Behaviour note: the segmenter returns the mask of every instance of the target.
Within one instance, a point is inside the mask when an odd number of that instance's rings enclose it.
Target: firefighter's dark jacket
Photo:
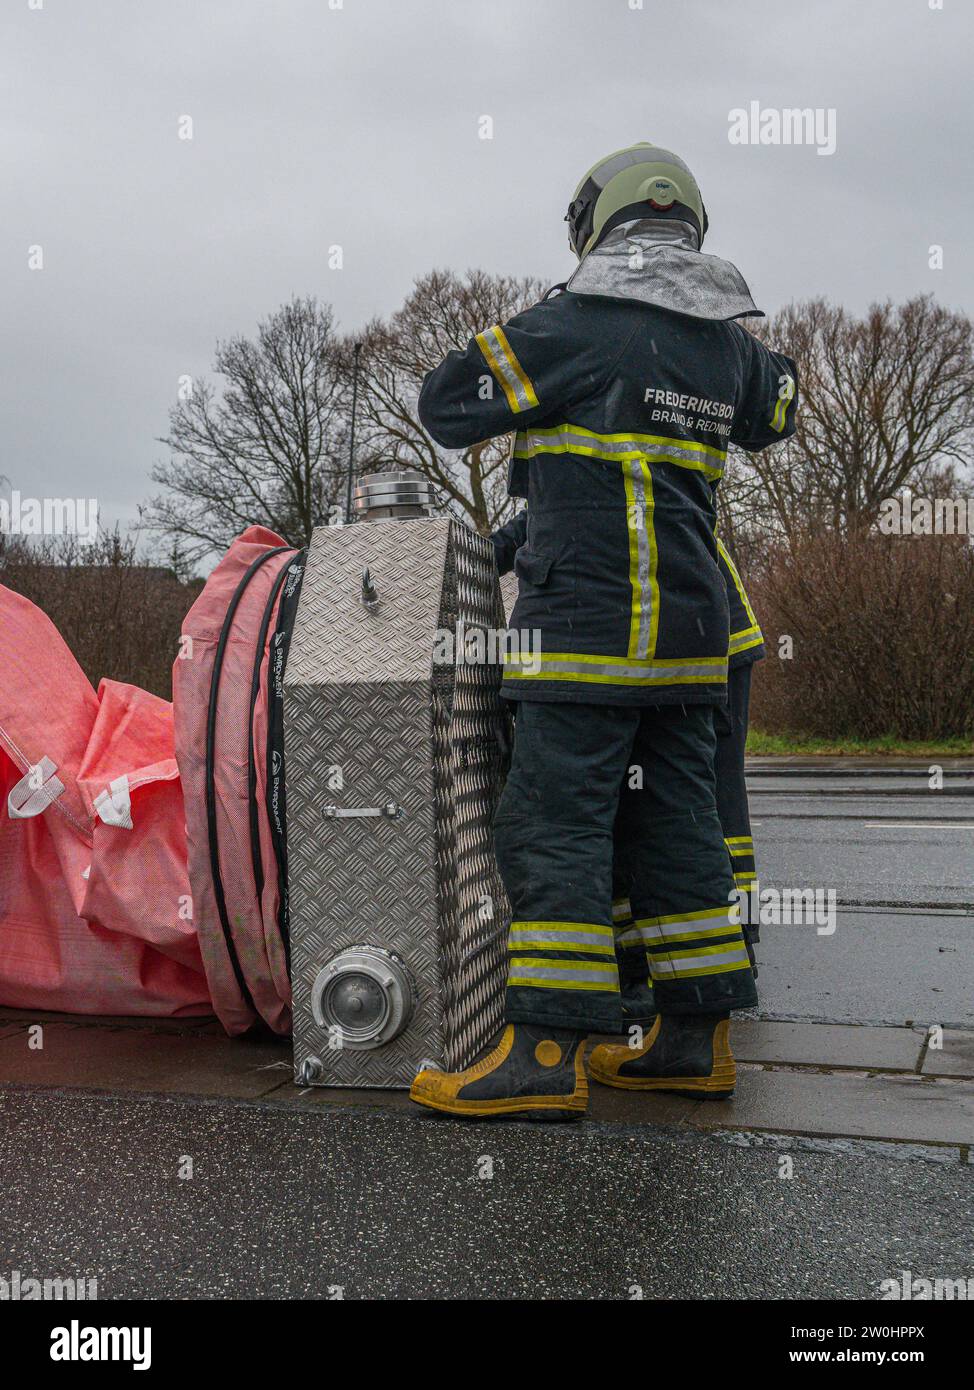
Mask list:
[[[729,615],[729,669],[752,664],[764,657],[765,651],[762,631],[752,608],[735,563],[718,537],[718,562],[728,601]],[[509,521],[494,531],[490,537],[499,574],[504,575],[514,570],[517,553],[527,542],[527,512],[523,508]]]
[[[515,430],[511,494],[527,496],[526,535],[513,560],[520,593],[509,625],[536,649],[507,656],[503,692],[508,698],[631,704],[722,703],[725,692],[732,625],[743,643],[761,635],[748,608],[731,623],[715,528],[715,496],[730,441],[754,451],[794,433],[797,372],[792,359],[771,351],[734,321],[694,318],[642,302],[565,292],[475,336],[463,352],[453,351],[425,380],[419,402],[420,421],[439,444],[458,449]]]

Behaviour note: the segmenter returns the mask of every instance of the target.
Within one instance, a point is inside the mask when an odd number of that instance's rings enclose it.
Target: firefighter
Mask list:
[[[729,605],[728,690],[726,707],[715,710],[715,761],[716,805],[736,887],[742,895],[743,932],[755,979],[758,975],[753,946],[758,939],[758,923],[748,920],[746,894],[756,883],[754,848],[751,832],[745,772],[745,751],[748,726],[752,665],[764,656],[763,636],[734,561],[718,537],[718,559]],[[624,810],[617,813],[613,853],[613,922],[616,956],[620,979],[621,1007],[615,1031],[622,1031],[634,1024],[653,1024],[655,1014],[652,980],[642,933],[633,917],[630,902],[631,871],[626,855]],[[527,514],[523,509],[491,535],[498,571],[502,576],[513,569],[517,550],[527,542]]]
[[[536,649],[507,659],[501,693],[518,704],[512,765],[494,824],[498,864],[512,905],[505,1028],[498,1046],[464,1073],[421,1070],[410,1092],[415,1101],[443,1112],[473,1117],[577,1118],[587,1106],[584,1042],[589,1031],[612,1031],[620,1015],[620,986],[613,928],[613,836],[625,860],[633,922],[649,960],[657,1017],[641,1048],[598,1046],[590,1059],[592,1075],[609,1085],[717,1098],[732,1094],[736,1074],[727,1031],[730,1012],[757,1003],[753,973],[734,903],[734,878],[715,802],[715,714],[727,699],[729,609],[715,533],[715,497],[730,442],[756,450],[793,433],[797,374],[792,359],[767,349],[736,320],[759,313],[737,268],[701,251],[708,221],[696,180],[681,159],[665,150],[641,143],[602,159],[583,179],[568,210],[570,242],[580,264],[563,289],[508,321],[486,328],[427,375],[419,401],[420,419],[435,441],[457,450],[514,430],[510,493],[527,498],[526,539],[513,560],[520,587],[510,626],[536,635]]]

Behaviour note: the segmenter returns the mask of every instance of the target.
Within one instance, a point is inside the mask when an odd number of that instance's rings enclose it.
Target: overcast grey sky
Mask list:
[[[294,293],[331,300],[346,329],[397,306],[415,277],[435,265],[564,278],[572,267],[562,216],[579,176],[600,156],[642,138],[677,150],[698,175],[712,223],[707,249],[737,262],[763,309],[820,293],[860,311],[872,300],[931,291],[950,306],[974,312],[971,252],[974,3],[929,0],[641,0],[511,0],[193,0],[0,0],[3,208],[0,220],[0,473],[26,496],[98,496],[103,523],[128,522],[153,488],[149,476],[181,374],[208,374],[216,339],[245,331]],[[754,101],[764,108],[835,108],[836,152],[820,156],[814,146],[731,144],[728,113]],[[928,268],[929,245],[943,245],[944,269]],[[328,269],[328,247],[343,246],[343,269]],[[43,270],[27,268],[31,246],[43,248]],[[180,117],[193,121],[193,140],[179,139]],[[493,139],[480,139],[484,115],[493,121]]]

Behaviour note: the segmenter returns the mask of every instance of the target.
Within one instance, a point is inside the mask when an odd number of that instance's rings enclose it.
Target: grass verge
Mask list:
[[[843,756],[960,757],[974,757],[974,743],[968,738],[960,737],[935,740],[905,740],[890,736],[869,739],[841,736],[833,738],[810,737],[795,733],[771,734],[750,728],[747,742],[747,753],[753,756]]]

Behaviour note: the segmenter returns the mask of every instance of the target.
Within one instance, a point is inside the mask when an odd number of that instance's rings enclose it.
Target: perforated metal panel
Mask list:
[[[285,725],[295,1073],[315,1085],[405,1087],[426,1058],[451,1068],[467,1065],[501,1024],[506,966],[507,901],[494,862],[490,826],[502,779],[505,730],[498,694],[501,672],[496,662],[437,663],[445,633],[505,627],[490,543],[452,520],[418,519],[319,529],[312,540],[285,678]],[[340,952],[363,944],[390,952],[405,964],[414,984],[414,1013],[397,1037],[373,1049],[343,1047],[341,1036],[315,1023],[311,992],[320,971]],[[362,570],[368,567],[379,602],[372,611],[362,602]],[[391,805],[400,809],[396,816],[347,814]],[[311,1059],[321,1064],[314,1077],[303,1065]]]

